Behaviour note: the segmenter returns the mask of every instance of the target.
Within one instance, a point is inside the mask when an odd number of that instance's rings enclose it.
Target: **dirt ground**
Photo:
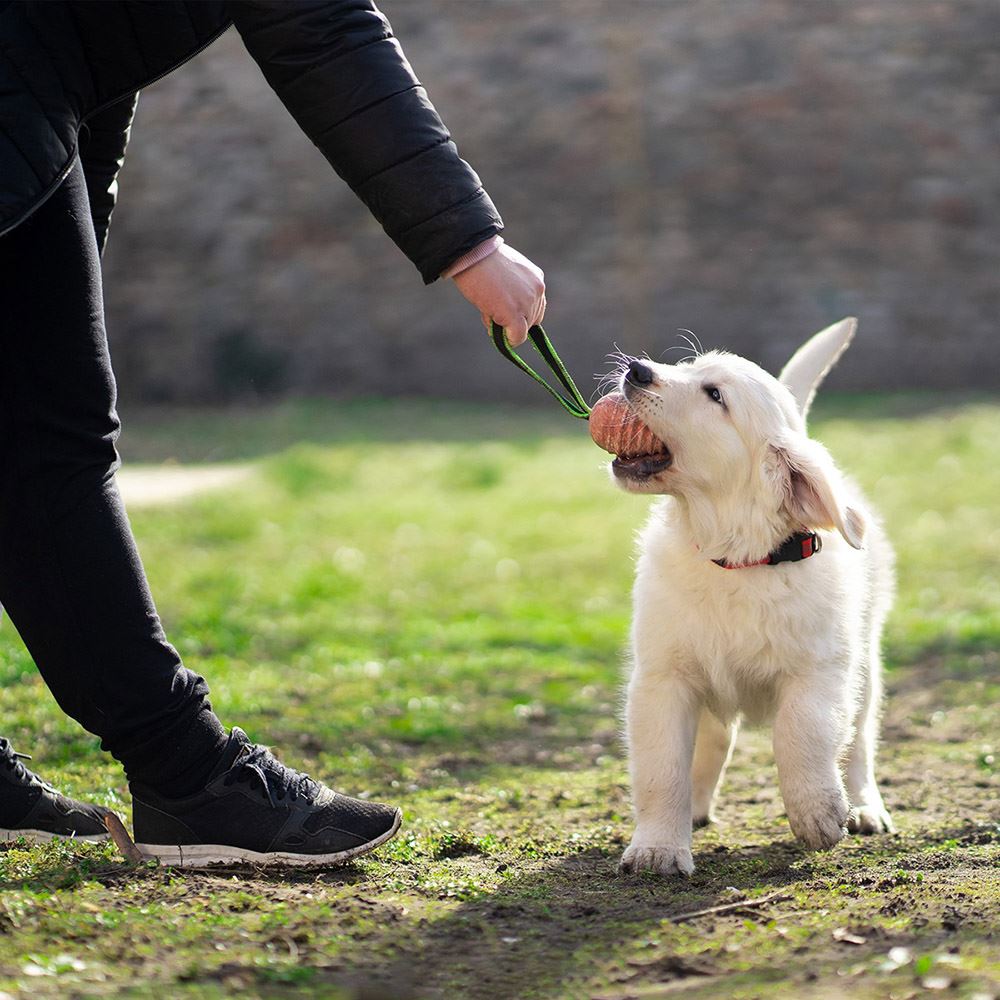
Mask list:
[[[392,942],[394,961],[358,962],[354,983],[384,982],[384,996],[482,997],[557,996],[625,1000],[685,993],[699,997],[835,997],[1000,996],[1000,781],[979,740],[996,736],[994,705],[974,700],[987,684],[939,681],[937,664],[931,663],[891,681],[881,771],[884,794],[900,833],[884,838],[850,838],[834,851],[811,855],[792,840],[783,816],[766,732],[746,733],[725,786],[718,827],[695,835],[697,873],[689,880],[618,876],[614,867],[624,840],[526,866],[496,894],[461,905],[445,919],[417,927],[412,941],[398,931],[406,916],[389,906],[381,942]],[[745,906],[698,914],[744,900]]]
[[[78,944],[132,970],[137,987],[112,976],[103,986],[81,982],[71,992],[40,976],[35,995],[145,995],[154,988],[169,995],[328,996],[358,999],[584,997],[594,1000],[642,1000],[682,993],[695,997],[892,997],[955,996],[986,1000],[1000,995],[1000,788],[988,740],[995,736],[994,686],[983,680],[944,679],[941,664],[930,663],[890,680],[881,785],[900,832],[880,838],[849,838],[833,851],[811,855],[791,839],[776,789],[767,733],[744,733],[727,779],[717,826],[695,835],[696,874],[688,879],[619,876],[614,866],[628,835],[627,800],[620,758],[572,764],[531,782],[533,749],[546,745],[545,723],[539,722],[536,742],[498,747],[497,755],[521,771],[532,790],[519,802],[479,810],[466,829],[394,858],[317,875],[221,871],[198,875],[106,865],[88,876],[95,893],[81,905],[170,913],[164,935],[202,935],[211,950],[196,965],[180,966],[157,940],[155,928],[137,926],[122,940],[77,929]],[[467,817],[492,794],[473,762],[441,756],[421,762],[428,786]],[[436,866],[452,879],[430,889],[420,873]],[[277,956],[279,972],[262,970],[254,950]],[[487,884],[495,889],[462,893],[453,887]],[[218,926],[205,928],[204,912],[217,914]],[[57,906],[82,904],[59,892]]]

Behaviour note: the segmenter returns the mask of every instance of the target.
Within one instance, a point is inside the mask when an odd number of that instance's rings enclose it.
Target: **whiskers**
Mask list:
[[[700,340],[693,331],[681,328],[678,332],[683,343],[679,345],[674,345],[665,349],[661,355],[680,350],[689,352],[684,356],[678,359],[675,363],[682,363],[694,360],[705,352]]]
[[[608,353],[606,364],[609,368],[607,372],[594,374],[598,384],[590,399],[598,398],[618,388],[624,375],[633,359],[637,357],[656,363],[646,351],[639,355],[631,355],[624,352],[615,344],[615,349]],[[687,352],[673,363],[680,364],[692,361],[705,353],[699,337],[691,330],[682,328],[678,332],[681,344],[671,346],[662,351],[658,360],[673,351],[682,351]],[[647,395],[653,395],[637,386],[635,386]]]
[[[599,397],[617,389],[625,372],[633,356],[623,353],[615,343],[615,351],[609,352],[606,363],[610,368],[607,372],[595,374],[594,378],[599,381],[592,397]]]
[[[621,351],[615,344],[615,350],[608,354],[606,364],[610,366],[610,371],[593,376],[599,381],[593,396],[601,397],[620,388],[624,375],[628,371],[629,365],[637,357]],[[632,381],[633,400],[638,393],[656,405],[660,403],[660,398],[653,392],[637,384]],[[654,363],[652,358],[644,351],[639,357]]]

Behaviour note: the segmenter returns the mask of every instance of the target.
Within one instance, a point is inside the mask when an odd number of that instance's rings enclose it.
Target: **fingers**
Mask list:
[[[527,306],[529,311],[516,319],[510,318],[505,322],[498,316],[493,318],[504,327],[506,337],[509,344],[515,348],[526,341],[528,332],[531,327],[541,324],[545,314],[547,303],[543,288],[537,295],[534,302]],[[489,329],[491,320],[487,322]]]
[[[544,290],[540,295],[535,314],[531,321],[531,325],[540,325],[543,321],[547,305]]]
[[[510,346],[516,347],[524,343],[527,338],[527,333],[530,325],[526,317],[522,316],[519,320],[515,320],[505,323],[500,323],[503,327],[506,339]]]
[[[543,290],[538,298],[530,315],[521,317],[519,321],[505,326],[505,330],[509,343],[514,347],[526,342],[528,330],[532,327],[541,324],[546,310],[546,298]]]
[[[530,324],[525,317],[519,322],[504,323],[486,313],[481,313],[481,320],[488,333],[492,334],[493,323],[496,322],[502,326],[507,341],[510,345],[515,347],[525,342]]]
[[[497,250],[479,262],[454,276],[453,280],[464,297],[477,307],[484,325],[489,331],[493,320],[504,328],[508,342],[515,347],[525,342],[529,327],[542,321],[546,309],[544,273],[527,258],[506,245],[501,245]]]

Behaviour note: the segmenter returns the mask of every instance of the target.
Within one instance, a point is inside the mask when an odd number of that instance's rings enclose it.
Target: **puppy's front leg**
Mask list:
[[[811,849],[828,849],[845,836],[849,807],[838,764],[849,734],[848,709],[844,702],[844,685],[838,682],[836,666],[821,668],[826,674],[826,684],[802,679],[795,682],[782,693],[774,724],[773,743],[782,797],[793,833]]]
[[[690,874],[695,870],[691,852],[692,810],[691,768],[699,706],[696,698],[686,685],[675,679],[658,676],[650,683],[637,668],[629,687],[626,717],[636,829],[620,863],[620,870],[630,872],[649,870],[665,874]]]

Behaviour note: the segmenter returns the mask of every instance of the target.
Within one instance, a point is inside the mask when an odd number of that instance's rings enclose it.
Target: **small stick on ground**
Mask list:
[[[111,837],[119,851],[128,863],[135,865],[143,863],[145,859],[134,843],[120,820],[114,813],[109,812],[104,815],[104,823]]]
[[[678,923],[704,916],[718,914],[738,910],[758,907],[767,903],[780,900],[786,900],[792,898],[789,894],[778,891],[755,899],[738,901],[676,915],[667,918],[670,922]]]

